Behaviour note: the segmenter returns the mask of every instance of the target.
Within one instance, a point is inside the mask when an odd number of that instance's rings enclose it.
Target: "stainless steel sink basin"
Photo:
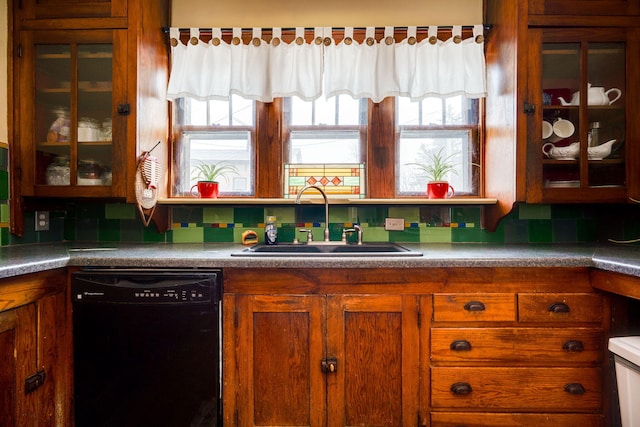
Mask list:
[[[422,256],[421,252],[415,251],[395,243],[377,243],[373,242],[360,245],[335,242],[336,243],[292,244],[283,244],[271,245],[259,244],[231,254],[233,256],[263,257],[278,256],[282,257],[297,256],[364,256],[368,257],[373,256]]]

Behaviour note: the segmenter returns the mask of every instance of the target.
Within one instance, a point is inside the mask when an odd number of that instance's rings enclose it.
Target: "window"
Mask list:
[[[234,166],[238,172],[228,174],[220,180],[220,194],[248,196],[254,194],[255,136],[255,102],[234,96],[228,101],[200,101],[189,98],[181,98],[174,102],[174,132],[176,143],[174,158],[173,196],[191,196],[191,189],[198,179],[195,170],[200,163],[217,164],[222,163]]]
[[[229,102],[196,100],[181,98],[174,102],[174,140],[173,197],[189,196],[196,179],[193,170],[201,161],[214,163],[225,161],[235,166],[240,172],[220,181],[220,193],[224,196],[294,197],[302,186],[316,179],[332,197],[362,198],[369,197],[376,198],[426,196],[426,176],[411,163],[425,162],[429,155],[441,150],[445,157],[450,157],[457,171],[447,176],[457,196],[477,196],[480,192],[480,153],[479,130],[481,102],[459,96],[444,99],[429,98],[414,103],[405,98],[389,98],[379,104],[370,104],[368,100],[354,100],[347,95],[307,102],[297,98],[282,98],[273,103],[260,103],[233,96]],[[267,168],[257,168],[261,164],[267,164]]]
[[[479,108],[479,101],[459,96],[444,99],[429,98],[416,102],[412,102],[406,98],[397,98],[396,105],[397,143],[396,195],[425,195],[427,178],[424,173],[415,163],[424,164],[429,162],[430,157],[438,153],[451,162],[455,170],[444,176],[455,190],[456,195],[479,195],[479,142],[478,138]]]
[[[328,195],[340,197],[357,197],[362,198],[366,197],[365,177],[366,140],[367,124],[367,100],[355,100],[349,96],[337,96],[327,99],[323,98],[308,102],[295,97],[284,99],[283,115],[284,163],[284,183],[283,193],[284,197],[294,197],[305,184],[316,184],[321,186]]]
[[[359,163],[363,161],[364,155],[364,142],[366,135],[366,100],[355,100],[348,96],[343,95],[327,99],[323,98],[307,102],[295,97],[285,99],[284,112],[285,139],[288,147],[285,158],[291,163],[301,164],[338,163]]]

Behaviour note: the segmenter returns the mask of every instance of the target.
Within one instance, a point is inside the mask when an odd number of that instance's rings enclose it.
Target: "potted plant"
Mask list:
[[[455,193],[453,188],[445,178],[448,173],[458,174],[455,165],[450,161],[457,153],[446,156],[443,155],[444,146],[436,152],[427,153],[427,162],[423,163],[408,163],[408,165],[413,165],[420,169],[427,178],[427,194],[429,198],[438,199],[448,197],[453,197]]]
[[[221,161],[217,163],[208,163],[201,161],[194,171],[194,178],[198,180],[196,184],[190,188],[192,195],[204,198],[217,198],[219,193],[219,179],[222,178],[228,183],[228,178],[227,174],[240,174],[236,166],[226,161]],[[196,187],[197,189],[197,194],[193,192]]]

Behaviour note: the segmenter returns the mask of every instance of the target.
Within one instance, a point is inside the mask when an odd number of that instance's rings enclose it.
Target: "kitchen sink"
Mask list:
[[[279,256],[283,257],[287,256],[379,256],[422,256],[422,253],[405,247],[395,243],[383,243],[373,242],[364,243],[361,245],[340,243],[342,242],[328,243],[321,242],[309,244],[304,243],[298,244],[288,244],[267,245],[262,243],[231,254],[233,256],[260,257]]]

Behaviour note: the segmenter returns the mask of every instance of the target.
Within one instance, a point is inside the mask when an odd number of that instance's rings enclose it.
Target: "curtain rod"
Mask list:
[[[435,25],[438,29],[451,30],[454,26],[450,25],[444,26]],[[475,27],[472,25],[462,25],[462,30],[471,30]],[[407,30],[409,26],[394,26],[394,30]],[[295,31],[297,27],[282,27],[282,31]],[[428,30],[429,26],[415,26],[419,30]],[[485,31],[489,31],[491,29],[491,25],[485,24],[483,27]],[[274,27],[262,27],[261,31],[271,31]],[[304,31],[313,31],[317,27],[304,27]],[[221,28],[222,31],[231,31],[234,29],[230,27]],[[352,27],[356,30],[365,30],[369,27]],[[170,31],[170,27],[163,27],[163,31],[168,34]],[[345,27],[330,27],[331,29],[340,30],[345,30]],[[243,26],[242,31],[251,31],[254,29],[250,27],[244,28]],[[211,27],[202,27],[198,30],[211,30]],[[179,31],[189,31],[191,28],[179,28]],[[372,26],[375,28],[384,28],[384,26]],[[323,26],[318,28],[324,28]]]

